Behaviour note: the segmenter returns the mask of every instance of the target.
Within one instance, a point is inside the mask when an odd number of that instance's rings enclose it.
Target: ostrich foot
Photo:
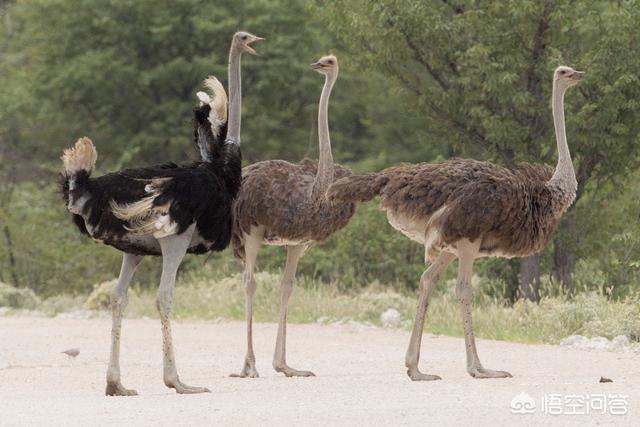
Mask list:
[[[284,363],[280,364],[274,364],[274,369],[278,372],[284,373],[286,377],[308,377],[315,376],[314,372],[308,371],[303,371],[294,369],[290,367]]]
[[[238,374],[230,374],[230,377],[243,378],[255,378],[259,377],[259,374],[255,367],[255,361],[250,361],[245,359],[245,362],[243,367],[240,373]]]
[[[107,396],[134,396],[139,394],[135,390],[131,389],[127,389],[123,387],[119,380],[116,382],[108,382],[106,387],[105,394]]]
[[[174,380],[165,380],[165,385],[170,388],[174,388],[178,394],[188,394],[207,393],[211,391],[208,388],[202,387],[196,387],[187,385],[183,383],[177,378]]]
[[[409,376],[412,381],[430,381],[441,380],[441,377],[437,375],[433,375],[421,373],[417,368],[411,369],[413,368],[409,368],[407,371],[408,376]]]
[[[505,371],[499,371],[487,369],[480,366],[473,366],[467,369],[469,373],[472,377],[480,379],[491,378],[509,378],[513,376],[510,373]]]

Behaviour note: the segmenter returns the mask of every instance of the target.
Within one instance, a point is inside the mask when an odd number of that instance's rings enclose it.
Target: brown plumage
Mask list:
[[[430,294],[450,263],[457,257],[459,264],[456,292],[462,311],[469,374],[478,378],[495,378],[512,376],[507,372],[485,369],[478,359],[471,319],[471,278],[474,259],[485,256],[515,257],[531,255],[541,250],[549,241],[562,215],[573,202],[577,188],[577,184],[566,139],[563,102],[565,91],[581,79],[582,74],[568,67],[560,67],[554,72],[552,105],[559,158],[555,170],[547,165],[521,164],[512,168],[501,167],[488,162],[460,159],[454,159],[438,163],[404,164],[364,176],[350,176],[335,182],[328,191],[327,197],[334,202],[365,202],[379,195],[381,199],[380,207],[386,211],[390,224],[407,236],[425,246],[425,257],[431,261],[431,266],[422,274],[417,312],[405,363],[411,380],[436,380],[438,376],[421,373],[418,368],[422,331]]]
[[[244,168],[241,190],[235,205],[235,224],[232,242],[235,254],[245,262],[244,281],[246,289],[247,349],[244,365],[240,373],[233,376],[248,377],[258,377],[252,343],[252,317],[253,297],[256,287],[253,272],[257,255],[262,244],[284,246],[287,250],[287,259],[281,283],[281,304],[276,348],[273,363],[274,369],[288,376],[313,376],[312,372],[293,369],[287,365],[285,354],[287,306],[292,290],[298,261],[309,247],[325,240],[332,234],[346,225],[354,213],[355,207],[353,202],[329,203],[326,198],[326,191],[335,179],[351,175],[351,170],[333,164],[328,125],[328,99],[338,74],[338,64],[335,56],[329,55],[311,66],[326,77],[320,100],[318,117],[319,162],[306,159],[297,165],[281,160],[264,161]]]
[[[355,205],[351,203],[330,204],[323,195],[317,198],[310,197],[317,174],[317,162],[306,158],[297,165],[281,160],[262,161],[243,168],[243,177],[241,190],[235,206],[235,227],[232,241],[235,255],[241,259],[245,258],[243,234],[250,234],[252,227],[264,227],[264,243],[293,242],[309,245],[321,242],[346,225],[355,212]],[[334,174],[336,179],[352,175],[350,169],[335,164]]]
[[[387,211],[391,221],[417,224],[420,228],[412,227],[400,230],[409,237],[423,244],[429,243],[427,253],[432,260],[447,246],[465,238],[471,241],[481,238],[480,250],[484,256],[499,253],[510,257],[526,255],[540,251],[549,241],[564,209],[546,184],[553,174],[553,168],[546,165],[521,164],[513,168],[504,168],[488,162],[465,159],[453,159],[438,163],[404,164],[364,176],[353,176],[337,181],[329,190],[328,197],[333,200],[348,201],[369,201],[379,194],[381,198],[380,207]],[[427,236],[433,235],[437,231],[437,238],[427,242]]]

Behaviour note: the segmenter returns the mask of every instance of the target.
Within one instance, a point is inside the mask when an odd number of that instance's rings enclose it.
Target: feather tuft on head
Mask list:
[[[64,150],[61,159],[63,162],[65,175],[72,175],[80,171],[85,171],[90,174],[93,170],[95,166],[97,158],[97,152],[91,140],[87,137],[82,137],[77,140],[73,148]]]

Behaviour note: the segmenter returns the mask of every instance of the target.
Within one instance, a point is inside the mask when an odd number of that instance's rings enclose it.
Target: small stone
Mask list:
[[[601,383],[613,383],[613,380],[609,379],[610,378],[602,377],[602,375],[599,381]]]
[[[586,344],[585,348],[592,350],[607,350],[611,349],[612,345],[610,341],[605,337],[598,336],[590,339]]]
[[[567,337],[560,342],[560,346],[578,346],[584,343],[589,340],[585,337],[580,335],[572,335],[568,337]]]
[[[393,308],[389,308],[382,313],[380,317],[380,321],[383,327],[388,328],[398,328],[401,324],[402,320],[402,316],[399,311]]]
[[[627,347],[630,345],[630,341],[628,337],[625,335],[618,335],[612,339],[612,344],[614,348],[620,348]]]
[[[322,324],[320,325],[328,324],[330,320],[329,317],[325,316],[320,316],[316,321],[317,324]]]

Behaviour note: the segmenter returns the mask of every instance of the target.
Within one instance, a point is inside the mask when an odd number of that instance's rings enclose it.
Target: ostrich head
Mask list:
[[[329,75],[333,75],[337,74],[339,68],[338,66],[338,62],[337,58],[333,55],[328,55],[321,58],[315,63],[311,64],[311,68],[322,74]]]
[[[253,55],[257,55],[257,52],[250,46],[253,42],[263,40],[265,39],[258,37],[248,32],[240,31],[234,34],[232,44],[232,48],[237,50],[241,52],[245,52],[249,53]]]
[[[559,66],[554,73],[554,82],[564,89],[573,86],[579,82],[584,76],[584,72],[574,70],[573,68],[566,66]]]

